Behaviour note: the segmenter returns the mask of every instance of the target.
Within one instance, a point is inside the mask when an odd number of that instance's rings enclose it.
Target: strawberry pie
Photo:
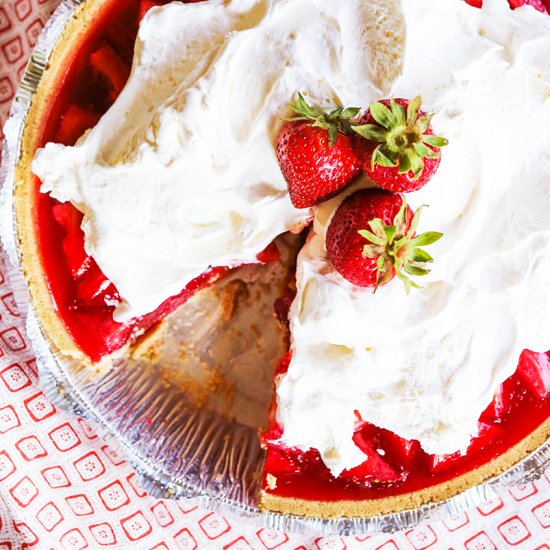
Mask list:
[[[546,441],[550,430],[550,242],[550,138],[545,121],[550,120],[550,19],[542,2],[513,2],[485,0],[481,8],[459,0],[246,0],[190,2],[86,0],[69,21],[55,47],[28,114],[16,176],[16,218],[22,265],[40,321],[54,352],[92,366],[106,365],[196,293],[243,265],[281,261],[274,240],[287,232],[302,233],[305,242],[298,255],[295,279],[274,308],[288,331],[289,349],[278,365],[268,427],[260,433],[266,457],[259,503],[264,510],[314,517],[361,517],[409,509],[445,499],[511,467]]]

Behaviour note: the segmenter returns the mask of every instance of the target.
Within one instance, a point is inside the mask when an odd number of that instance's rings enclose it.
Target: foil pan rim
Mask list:
[[[139,455],[128,441],[108,424],[88,403],[50,349],[32,305],[26,283],[21,270],[16,232],[13,194],[14,184],[14,170],[19,158],[22,132],[30,103],[40,81],[50,55],[61,32],[76,10],[86,0],[64,0],[57,8],[40,35],[27,66],[4,128],[5,138],[0,166],[0,239],[12,265],[8,267],[8,277],[21,312],[27,313],[27,331],[37,357],[40,374],[40,384],[46,395],[55,405],[97,425],[101,436],[113,447],[123,453],[138,475],[144,489],[152,496],[159,498],[186,498],[203,507],[257,526],[301,534],[339,535],[344,536],[366,533],[389,533],[412,528],[429,519],[433,520],[462,512],[496,497],[501,489],[539,479],[550,465],[550,445],[549,441],[507,471],[444,501],[424,505],[416,509],[369,518],[345,518],[330,520],[305,518],[261,511],[256,507],[194,487],[183,479],[174,479]]]

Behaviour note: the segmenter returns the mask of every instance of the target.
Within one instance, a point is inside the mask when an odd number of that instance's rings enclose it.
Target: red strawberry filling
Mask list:
[[[87,130],[92,127],[98,122],[101,115],[82,108],[77,105],[73,104],[68,106],[61,118],[56,136],[57,142],[67,145],[75,143],[80,136]]]
[[[318,501],[378,499],[431,487],[482,466],[505,452],[529,435],[550,416],[550,397],[541,397],[541,377],[547,380],[550,375],[550,365],[547,354],[542,354],[546,359],[536,361],[536,369],[528,355],[522,354],[517,372],[499,387],[493,401],[479,419],[479,434],[473,438],[465,454],[431,455],[424,452],[417,441],[408,441],[387,430],[382,429],[362,420],[358,414],[353,440],[366,456],[364,463],[350,470],[345,471],[337,478],[333,477],[316,450],[302,451],[282,445],[279,441],[284,429],[276,423],[276,405],[274,400],[270,413],[268,430],[262,435],[262,442],[267,451],[267,456],[262,487],[265,492],[284,497]],[[290,353],[281,360],[275,379],[287,371],[290,358]]]
[[[116,52],[109,44],[105,44],[93,52],[90,56],[89,61],[89,65],[91,69],[99,78],[103,79],[109,90],[108,95],[110,101],[114,101],[120,93],[128,78],[130,71],[130,67]]]
[[[525,383],[530,389],[534,393],[542,399],[550,397],[550,359],[548,353],[536,353],[525,349],[522,355],[518,369],[518,373],[523,379]]]

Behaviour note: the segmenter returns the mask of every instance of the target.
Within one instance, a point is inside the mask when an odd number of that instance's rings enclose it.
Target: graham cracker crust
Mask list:
[[[64,78],[66,68],[78,47],[102,17],[104,11],[111,0],[97,0],[86,2],[79,6],[61,33],[52,52],[28,111],[21,141],[20,157],[15,170],[15,186],[14,193],[16,225],[21,267],[27,282],[35,312],[54,353],[58,353],[87,365],[91,365],[90,359],[78,348],[58,314],[56,306],[50,293],[42,265],[36,217],[37,203],[36,186],[39,179],[32,173],[31,163],[42,138],[42,131],[48,118],[51,101]]]
[[[260,503],[261,510],[285,514],[326,519],[370,517],[386,514],[406,511],[415,509],[423,505],[442,502],[466,490],[508,470],[542,445],[550,436],[550,418],[536,430],[508,451],[482,466],[448,481],[420,490],[400,495],[377,499],[329,501],[318,501],[278,496],[261,490]],[[276,483],[275,477],[270,484]]]

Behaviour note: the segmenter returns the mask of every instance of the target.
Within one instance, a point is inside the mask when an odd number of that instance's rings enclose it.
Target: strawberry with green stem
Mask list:
[[[328,228],[326,238],[327,256],[337,271],[346,279],[357,286],[377,288],[397,276],[403,283],[408,294],[411,287],[420,288],[409,276],[422,276],[430,273],[426,266],[434,259],[420,247],[437,242],[442,236],[440,232],[427,232],[416,236],[416,231],[420,218],[422,207],[413,213],[403,196],[376,189],[364,189],[356,192],[344,200],[335,213]]]
[[[360,172],[360,166],[352,141],[351,119],[359,113],[359,108],[338,108],[327,114],[317,107],[311,107],[299,92],[296,103],[290,106],[296,116],[287,120],[278,137],[277,148],[277,155],[280,167],[288,186],[290,197],[294,206],[298,208],[306,208],[328,199],[347,187]]]
[[[411,101],[399,98],[373,102],[358,123],[351,125],[352,130],[357,134],[354,141],[362,168],[372,181],[382,188],[395,193],[416,191],[425,185],[437,171],[440,163],[440,148],[448,144],[447,139],[434,135],[430,125],[431,117],[420,110],[421,98],[418,96]]]

